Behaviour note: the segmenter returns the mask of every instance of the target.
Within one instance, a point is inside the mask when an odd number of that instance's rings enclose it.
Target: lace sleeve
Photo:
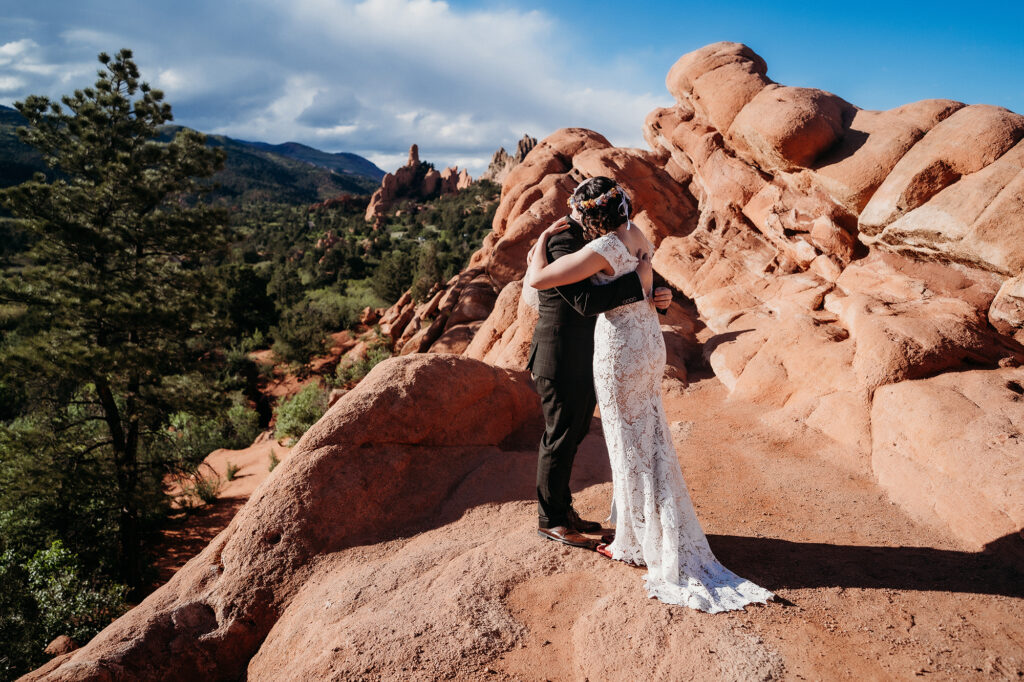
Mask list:
[[[625,246],[614,233],[609,233],[587,243],[585,246],[591,249],[605,258],[614,271],[613,277],[618,277],[631,269],[629,266],[629,253]]]

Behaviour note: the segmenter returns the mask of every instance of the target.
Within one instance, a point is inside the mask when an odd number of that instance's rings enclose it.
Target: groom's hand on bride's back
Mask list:
[[[652,297],[655,307],[659,313],[664,314],[671,305],[673,295],[672,290],[666,287],[659,287],[654,289]]]

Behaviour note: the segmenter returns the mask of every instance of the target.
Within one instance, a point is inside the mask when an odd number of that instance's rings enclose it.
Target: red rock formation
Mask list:
[[[1021,401],[1024,390],[1024,368],[951,372],[931,378],[888,385],[876,392],[872,406],[873,467],[880,481],[890,492],[893,499],[919,517],[931,522],[939,518],[957,535],[979,546],[1024,528],[1024,469],[1021,465],[1022,435],[1024,431],[1024,412]]]
[[[499,184],[503,184],[509,172],[523,161],[529,153],[537,144],[537,139],[525,134],[517,144],[515,155],[509,155],[502,146],[495,152],[487,169],[481,176],[480,180],[488,180]]]
[[[1011,366],[1024,361],[1024,295],[1020,283],[1024,266],[1024,117],[996,107],[930,99],[882,112],[861,110],[829,92],[778,85],[767,76],[767,65],[745,45],[718,42],[684,56],[671,68],[666,83],[677,105],[650,113],[643,131],[652,151],[613,148],[597,132],[562,129],[541,142],[506,177],[493,228],[465,274],[480,284],[485,273],[498,297],[464,354],[506,366],[522,367],[533,321],[532,311],[519,301],[525,256],[537,233],[565,212],[565,200],[579,179],[599,174],[613,176],[632,193],[637,209],[635,221],[656,245],[655,268],[674,288],[694,301],[706,326],[720,335],[705,345],[704,354],[733,397],[774,407],[777,423],[811,427],[852,448],[848,467],[871,470],[873,394],[881,387],[969,366]],[[444,330],[436,324],[432,335],[421,334],[402,352],[427,351]],[[465,284],[449,287],[445,301],[459,298]],[[466,306],[480,320],[486,303]]]
[[[429,523],[450,488],[489,458],[505,457],[500,446],[525,431],[527,441],[536,438],[541,427],[539,401],[527,376],[472,360],[438,355],[393,358],[378,365],[356,388],[343,396],[301,440],[218,537],[162,587],[80,649],[58,658],[26,679],[92,680],[117,678],[177,680],[234,679],[244,676],[250,658],[303,586],[313,565],[347,546],[408,532],[418,524]]]
[[[60,635],[48,644],[44,652],[52,656],[60,656],[72,652],[78,648],[74,641],[68,635]]]
[[[455,193],[469,186],[473,181],[465,169],[460,173],[457,167],[451,167],[440,173],[432,168],[424,169],[420,160],[417,145],[413,144],[410,149],[407,163],[392,174],[388,172],[382,180],[381,185],[371,197],[366,209],[365,218],[368,222],[376,220],[390,209],[397,200],[405,198],[420,201]]]

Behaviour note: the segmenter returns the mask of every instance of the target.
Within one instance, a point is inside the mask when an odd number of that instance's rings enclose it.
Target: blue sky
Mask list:
[[[725,39],[746,43],[767,60],[769,77],[783,84],[826,89],[865,109],[883,109],[934,96],[999,105],[1024,114],[1024,2],[946,3],[856,3],[680,2],[619,3],[573,0],[548,3],[530,1],[340,0],[180,0],[174,4],[124,0],[0,0],[0,103],[9,104],[33,92],[57,97],[94,81],[97,52],[132,47],[145,79],[164,90],[179,123],[210,132],[275,143],[294,140],[326,150],[362,153],[388,171],[402,164],[409,144],[418,142],[422,157],[440,166],[457,164],[479,174],[498,145],[512,147],[524,131],[541,138],[561,127],[579,125],[597,130],[619,145],[644,146],[640,130],[647,111],[673,103],[664,86],[664,75],[680,55],[709,43]]]

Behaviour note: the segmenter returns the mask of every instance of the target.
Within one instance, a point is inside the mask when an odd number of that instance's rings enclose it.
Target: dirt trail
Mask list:
[[[152,586],[154,590],[165,583],[189,560],[203,549],[220,531],[224,529],[256,488],[269,475],[272,454],[280,462],[288,456],[291,449],[276,442],[268,431],[249,447],[241,450],[218,449],[206,457],[201,471],[208,476],[216,474],[222,482],[216,501],[173,515],[169,524],[161,531],[161,540],[153,549],[157,577]],[[227,481],[228,464],[238,467],[233,480]]]

